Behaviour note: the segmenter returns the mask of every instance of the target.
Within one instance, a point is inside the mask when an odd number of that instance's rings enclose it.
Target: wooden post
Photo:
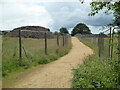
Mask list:
[[[19,66],[21,66],[22,58],[22,50],[21,37],[21,30],[19,30]]]
[[[63,35],[63,47],[64,45],[64,33]]]
[[[99,55],[100,60],[103,56],[104,54],[104,40],[101,33],[100,35],[99,33],[98,42],[99,54]]]
[[[112,37],[112,41],[111,52],[111,59],[112,61],[113,49],[113,44],[114,32],[114,28],[113,30]]]
[[[45,53],[47,56],[47,33],[45,31]]]
[[[109,58],[111,55],[111,51],[110,53],[111,49],[111,30],[112,28],[110,26],[110,31],[109,42]]]
[[[99,58],[101,58],[101,48],[100,44],[101,42],[101,38],[100,33],[98,39],[98,44],[99,54]]]
[[[57,34],[57,45],[59,48],[59,34]]]
[[[68,44],[68,35],[66,35],[66,44]]]
[[[118,69],[118,83],[120,86],[120,33],[119,31],[118,38],[118,66],[119,64]]]
[[[64,43],[66,46],[66,33],[64,36]]]
[[[118,60],[120,64],[120,32],[118,35]]]
[[[101,36],[101,41],[102,39],[101,44],[101,54],[103,58],[104,56],[104,38],[105,37]]]

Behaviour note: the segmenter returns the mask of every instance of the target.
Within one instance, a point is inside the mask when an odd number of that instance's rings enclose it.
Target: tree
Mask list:
[[[2,31],[2,35],[6,35],[8,32],[9,31]]]
[[[54,33],[54,35],[58,35],[59,34],[56,30]]]
[[[78,23],[80,24],[77,24],[74,28],[72,32],[72,36],[74,36],[76,34],[91,34],[91,32],[89,28],[89,27],[82,23]]]
[[[63,27],[61,29],[60,27],[60,32],[61,34],[64,33],[68,34],[69,33],[67,29]]]
[[[107,15],[108,15],[113,13],[114,17],[113,21],[115,21],[113,23],[109,24],[108,25],[108,26],[113,25],[111,26],[117,25],[115,26],[120,26],[120,1],[116,2],[112,3],[114,2],[93,2],[89,5],[91,5],[91,8],[92,12],[88,14],[90,15],[88,16],[93,16],[97,14],[98,12],[104,8],[105,9],[106,9],[104,13]]]

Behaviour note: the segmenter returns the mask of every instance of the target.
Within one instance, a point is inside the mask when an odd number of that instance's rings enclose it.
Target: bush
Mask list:
[[[112,61],[110,60],[99,60],[97,56],[96,58],[95,55],[91,55],[93,56],[89,56],[85,61],[84,64],[80,65],[79,68],[74,71],[73,86],[71,87],[76,88],[117,88],[118,84],[118,64],[116,63],[117,61],[117,59]]]
[[[73,88],[120,88],[120,86],[118,84],[118,70],[119,68],[117,55],[115,52],[113,55],[113,60],[108,59],[104,58],[100,60],[98,56],[98,51],[97,47],[96,47],[92,44],[88,42],[86,42],[80,39],[80,41],[87,45],[93,49],[95,53],[92,55],[87,57],[82,65],[79,65],[77,69],[74,70],[74,75],[72,85]]]

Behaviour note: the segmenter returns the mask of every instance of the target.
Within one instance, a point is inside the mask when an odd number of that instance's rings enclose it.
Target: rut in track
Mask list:
[[[76,37],[72,37],[72,48],[70,52],[66,55],[53,62],[42,66],[43,67],[38,67],[33,70],[29,71],[29,74],[26,74],[23,78],[18,84],[13,87],[16,88],[14,87],[18,88],[70,88],[72,83],[71,82],[73,75],[73,71],[72,69],[76,67],[78,64],[82,64],[83,61],[86,56],[93,54],[93,50],[88,47],[79,41]]]

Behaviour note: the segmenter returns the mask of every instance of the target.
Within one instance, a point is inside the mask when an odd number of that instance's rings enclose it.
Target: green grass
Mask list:
[[[71,47],[71,41],[69,38],[68,44],[63,47],[62,44],[62,37],[60,40],[60,45],[58,48],[56,41],[57,43],[56,39],[48,39],[48,53],[49,54],[45,55],[44,46],[44,39],[36,39],[26,38],[22,38],[22,47],[24,47],[24,49],[22,49],[22,66],[19,66],[19,42],[18,38],[4,37],[3,36],[2,49],[2,74],[3,80],[8,78],[9,77],[13,76],[13,75],[24,71],[35,66],[49,63],[53,61],[58,59],[60,57],[66,54],[70,51]],[[27,57],[25,54],[26,51],[27,55]],[[24,51],[25,48],[25,52]]]
[[[114,45],[113,61],[108,58],[104,57],[100,60],[98,56],[98,49],[97,44],[92,44],[90,40],[84,40],[80,39],[81,43],[82,42],[94,50],[94,54],[90,56],[87,57],[82,65],[78,65],[78,68],[74,70],[74,75],[72,83],[72,88],[119,88],[118,83],[118,60],[117,56],[118,56],[116,53],[116,46],[118,45]],[[107,50],[106,48],[108,48],[108,45],[107,43],[108,39],[105,39],[105,51],[104,50],[105,55],[107,53],[108,55],[108,49]],[[115,38],[114,43],[117,43],[116,39]]]

